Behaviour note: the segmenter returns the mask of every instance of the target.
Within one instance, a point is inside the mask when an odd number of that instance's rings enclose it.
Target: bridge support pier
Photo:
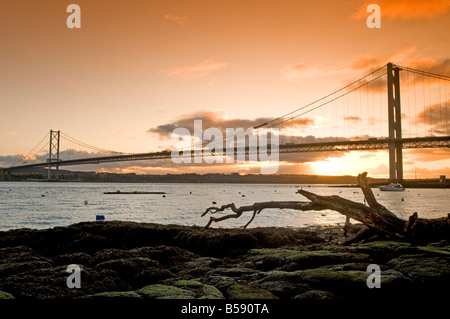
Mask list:
[[[48,167],[48,180],[52,180],[52,167],[51,163],[55,162],[57,163],[61,160],[59,159],[60,141],[60,130],[56,131],[50,130],[49,152],[48,161],[49,166]],[[58,180],[59,176],[59,166],[60,165],[56,164],[56,168],[54,178],[55,176],[55,180]]]
[[[11,170],[3,170],[2,168],[0,176],[2,182],[3,181],[9,181],[11,180],[12,172]]]
[[[401,118],[400,86],[400,68],[388,62],[387,69],[387,78],[388,100],[389,135],[389,179],[392,181],[403,181],[403,157],[402,150],[403,146],[401,141],[402,137]]]

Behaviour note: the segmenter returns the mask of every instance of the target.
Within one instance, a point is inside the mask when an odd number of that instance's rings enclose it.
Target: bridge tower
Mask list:
[[[56,163],[56,168],[54,178],[55,176],[55,180],[58,180],[59,176],[59,166],[58,162],[60,161],[59,155],[60,147],[60,130],[56,131],[50,130],[49,152],[48,159],[47,158],[48,168],[48,180],[52,180],[52,163]]]
[[[387,67],[388,114],[389,126],[389,177],[391,181],[399,181],[403,180],[403,157],[402,150],[403,146],[401,141],[402,137],[401,116],[400,85],[400,68],[388,62]]]

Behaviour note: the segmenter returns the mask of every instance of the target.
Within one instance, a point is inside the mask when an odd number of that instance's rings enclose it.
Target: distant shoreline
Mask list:
[[[280,174],[269,175],[255,174],[248,174],[242,175],[238,173],[224,174],[216,173],[200,174],[192,173],[176,174],[154,175],[141,175],[133,173],[124,174],[97,172],[81,172],[65,170],[59,170],[59,182],[99,182],[122,183],[215,183],[220,184],[224,183],[249,184],[282,184],[305,185],[315,185],[319,184],[345,187],[359,187],[357,176],[344,175],[340,176],[312,175]],[[450,182],[445,180],[441,181],[437,178],[433,179],[407,179],[401,182],[405,188],[450,188]],[[12,175],[9,181],[20,181],[47,182],[47,171],[43,169],[39,170],[34,169],[33,171],[22,171]],[[369,177],[368,182],[373,187],[388,184],[389,178],[373,178]]]

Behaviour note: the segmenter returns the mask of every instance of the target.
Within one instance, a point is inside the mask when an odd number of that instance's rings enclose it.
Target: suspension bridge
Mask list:
[[[278,128],[280,143],[277,152],[282,153],[389,150],[389,178],[393,181],[403,181],[403,149],[432,148],[450,148],[450,138],[449,106],[450,100],[450,77],[389,63],[365,76],[311,103],[302,106],[290,112],[254,127],[255,135],[270,128]],[[58,171],[61,166],[96,164],[115,162],[166,159],[172,156],[172,150],[143,153],[129,154],[102,149],[79,141],[60,131],[51,130],[37,146],[15,165],[0,169],[2,179],[8,179],[13,171],[29,168],[38,167],[48,168],[48,179],[58,179]],[[232,155],[224,152],[224,156],[233,156],[239,153],[249,154],[252,150],[247,147],[240,149],[234,147]],[[186,152],[190,157],[202,152],[204,148],[192,149]],[[85,149],[85,156],[81,156],[77,148]],[[71,153],[77,158],[72,158]]]

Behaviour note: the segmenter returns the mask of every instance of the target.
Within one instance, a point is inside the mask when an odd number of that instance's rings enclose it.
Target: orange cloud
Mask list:
[[[306,79],[317,78],[318,76],[325,77],[343,73],[347,71],[344,67],[338,67],[330,68],[323,64],[308,64],[300,62],[293,63],[287,64],[280,68],[281,80],[294,82],[300,80]]]
[[[407,66],[410,66],[411,61],[417,60],[416,53],[416,46],[411,45],[403,49],[378,57],[369,54],[359,55],[353,58],[350,63],[350,68],[357,70],[367,70],[371,71],[379,68],[389,62],[392,62]]]
[[[410,149],[404,151],[405,155],[411,163],[422,162],[420,163],[427,162],[432,162],[444,160],[448,160],[450,157],[450,150],[443,148],[437,148],[433,149]]]
[[[164,19],[167,21],[169,21],[178,25],[182,27],[183,27],[186,25],[187,17],[183,17],[175,15],[176,14],[169,13],[164,16]]]
[[[368,54],[355,56],[350,62],[350,68],[354,70],[361,70],[366,72],[370,72],[379,68],[389,62],[393,62],[402,66],[408,67],[437,74],[445,75],[450,74],[450,59],[438,60],[429,56],[424,56],[418,53],[415,45],[411,45],[403,49],[378,57]]]
[[[229,66],[229,62],[218,62],[214,60],[210,59],[193,65],[182,67],[178,67],[165,70],[159,72],[168,76],[174,76],[179,77],[185,79],[193,79],[206,76],[213,72],[218,71],[224,69]]]
[[[356,19],[365,19],[371,14],[367,12],[367,6],[372,3],[377,3],[381,9],[381,16],[382,18],[386,17],[392,19],[405,19],[428,18],[432,18],[446,14],[450,6],[450,0],[429,0],[425,1],[421,0],[382,0],[377,2],[371,1],[364,1],[364,4],[351,16]]]

